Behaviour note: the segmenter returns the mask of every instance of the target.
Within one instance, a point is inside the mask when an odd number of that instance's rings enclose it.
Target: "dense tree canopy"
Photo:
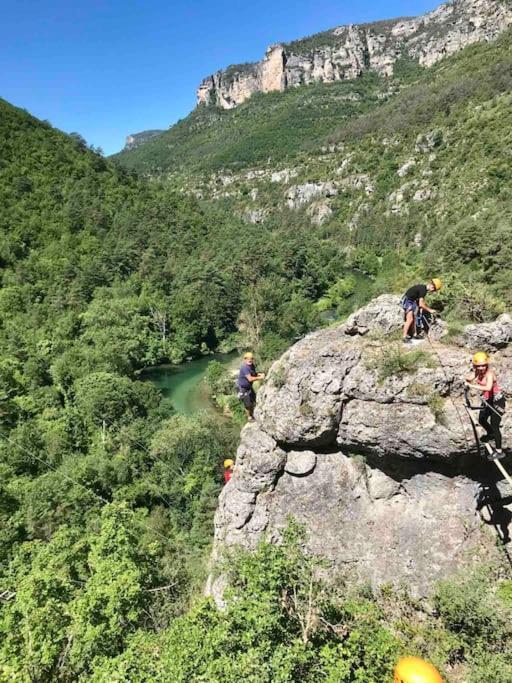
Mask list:
[[[451,671],[460,666],[471,683],[510,681],[510,586],[496,570],[496,592],[479,575],[439,588],[434,614],[383,587],[381,594],[328,588],[318,579],[318,565],[301,553],[301,531],[292,524],[282,547],[263,544],[254,556],[234,558],[229,576],[233,600],[224,613],[200,597],[212,533],[212,518],[221,484],[220,462],[235,451],[238,430],[233,422],[203,415],[180,417],[150,383],[139,381],[142,368],[211,351],[251,347],[268,363],[298,338],[322,324],[326,311],[342,316],[375,293],[400,289],[435,270],[448,284],[439,304],[454,318],[489,319],[510,303],[510,276],[509,77],[495,65],[510,65],[510,35],[495,48],[477,46],[437,68],[430,86],[420,72],[407,70],[400,86],[421,79],[386,104],[378,95],[384,84],[373,77],[327,90],[318,86],[257,98],[239,111],[212,122],[210,112],[199,111],[171,133],[181,146],[181,162],[195,168],[201,155],[190,131],[193,123],[207,139],[209,168],[261,160],[274,147],[277,155],[305,154],[312,140],[353,146],[355,163],[368,165],[375,176],[374,200],[357,225],[348,225],[349,192],[339,194],[331,223],[313,226],[305,211],[280,210],[275,187],[267,193],[269,216],[261,224],[248,222],[230,199],[194,199],[175,179],[144,180],[101,156],[77,134],[67,136],[0,99],[0,633],[0,680],[41,681],[287,681],[382,682],[390,673],[394,657],[407,646]],[[393,151],[375,151],[375,136],[385,126],[396,138],[395,151],[443,119],[455,145],[436,139],[435,167],[453,200],[432,216],[415,204],[407,214],[387,216],[380,205],[398,168]],[[206,377],[211,388],[234,413],[229,384],[218,366],[212,365]],[[286,131],[277,147],[263,116],[266,111]],[[429,229],[426,245],[413,242],[419,226]],[[484,75],[482,89],[469,74],[476,64]],[[353,105],[342,97],[354,89],[363,98]],[[314,595],[314,611],[306,612],[308,590]],[[471,200],[460,194],[460,186],[472,188]],[[489,122],[484,132],[475,131],[483,116]],[[325,116],[314,118],[319,103]],[[249,188],[239,186],[244,202]]]

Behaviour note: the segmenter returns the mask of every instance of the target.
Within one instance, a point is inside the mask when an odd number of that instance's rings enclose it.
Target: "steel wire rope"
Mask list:
[[[497,410],[481,396],[479,397],[482,403],[483,403],[499,417],[502,419],[503,415]],[[442,363],[440,358],[435,349],[429,337],[429,333],[427,331],[427,338],[429,342],[437,356],[442,367]],[[428,329],[428,322],[423,315],[422,318]],[[472,407],[472,409],[477,409],[479,408]],[[444,367],[443,370],[444,373]],[[446,377],[446,372],[445,375]]]
[[[184,471],[179,469],[175,469],[170,465],[161,457],[157,455],[150,452],[146,447],[146,446],[136,439],[128,435],[128,440],[131,440],[133,444],[138,445],[152,460],[156,460],[160,462],[169,472],[177,477],[184,476]],[[101,417],[101,420],[111,427],[117,428],[114,422],[110,421],[103,417]],[[161,494],[156,494],[169,506],[167,507],[172,507],[172,504]],[[95,416],[99,419],[100,417],[97,413]]]
[[[128,439],[131,439],[132,443],[136,444],[152,458],[154,457],[143,444],[132,437],[128,436]],[[167,507],[171,508],[172,506],[170,501],[161,493],[157,492],[156,495],[164,502]],[[116,427],[115,423],[108,420],[102,415],[101,421],[111,427]],[[100,416],[97,414],[93,415],[100,420]],[[161,460],[162,464],[166,465],[165,461]],[[175,471],[173,474],[177,474]]]
[[[29,457],[33,458],[56,473],[62,475],[67,479],[93,496],[106,505],[113,503],[74,478],[51,463],[40,457],[23,446],[19,445],[9,437],[1,433],[0,434],[0,438],[9,443],[15,448],[25,452]],[[159,532],[135,517],[134,521],[148,531],[163,539],[166,544],[170,544],[168,538]]]

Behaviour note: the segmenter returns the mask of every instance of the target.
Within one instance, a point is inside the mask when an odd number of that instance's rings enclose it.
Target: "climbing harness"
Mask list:
[[[479,454],[481,454],[480,440],[478,434],[476,422],[470,410],[479,410],[481,406],[472,406],[469,400],[469,392],[467,388],[465,390],[465,406],[472,425]],[[512,478],[505,469],[499,459],[492,458],[492,460],[505,478],[509,485],[512,487]],[[493,456],[493,450],[490,444],[484,443],[485,447],[489,454],[489,456]],[[486,403],[488,402],[484,401],[482,402]]]
[[[472,428],[478,455],[482,457],[480,437],[479,437],[476,420],[475,421],[471,412],[473,410],[479,410],[481,406],[472,406],[469,399],[469,389],[466,387],[464,391],[464,405],[472,426]]]
[[[464,395],[465,400],[464,405],[472,426],[473,433],[478,455],[482,456],[481,443],[478,433],[477,424],[471,412],[473,410],[480,410],[481,406],[472,406],[469,400],[469,393],[468,388],[465,388]],[[510,485],[512,488],[512,479],[498,459],[492,458],[492,460]],[[449,379],[443,365],[441,357],[435,348],[430,338],[429,334],[427,334],[427,339],[433,351],[437,357],[446,379],[449,381]],[[484,404],[501,418],[503,414],[497,410],[485,399],[481,398],[482,403]],[[464,424],[458,408],[453,399],[451,400],[456,410],[464,430],[464,433],[467,443],[468,441]],[[486,449],[490,456],[493,454],[493,448],[488,444],[484,444]],[[427,322],[424,317],[423,317],[425,322]]]

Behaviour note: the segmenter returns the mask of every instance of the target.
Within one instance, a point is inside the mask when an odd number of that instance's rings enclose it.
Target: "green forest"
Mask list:
[[[510,280],[511,37],[508,33],[495,45],[473,47],[439,65],[429,77],[405,64],[395,98],[385,101],[377,96],[382,84],[372,77],[334,88],[316,86],[256,98],[235,114],[257,137],[233,135],[234,113],[197,111],[170,132],[184,161],[179,180],[156,173],[148,180],[147,156],[161,137],[133,151],[130,162],[105,158],[76,134],[67,135],[0,99],[0,634],[0,682],[151,682],[156,681],[381,683],[388,680],[398,655],[411,652],[431,659],[443,671],[460,671],[469,683],[509,683],[512,678],[511,638],[512,584],[498,567],[484,567],[439,586],[429,610],[402,591],[348,586],[341,577],[334,589],[323,582],[320,562],[303,554],[303,530],[291,520],[282,547],[263,542],[252,556],[239,552],[227,559],[229,605],[222,611],[203,595],[217,499],[222,487],[222,460],[236,451],[240,425],[236,419],[179,415],[152,385],[139,379],[144,368],[218,351],[254,349],[265,368],[295,341],[325,323],[321,311],[332,307],[340,318],[377,293],[401,291],[412,280],[436,274],[449,285],[439,303],[451,325],[492,319],[511,303]],[[341,207],[327,226],[312,228],[303,211],[275,210],[264,223],[248,223],[229,200],[213,202],[179,190],[185,174],[190,182],[201,148],[190,136],[191,121],[197,123],[200,136],[211,135],[206,169],[257,162],[275,140],[261,119],[267,110],[292,132],[276,153],[309,156],[312,143],[354,145],[380,180],[374,196],[383,198],[397,160],[375,149],[377,131],[398,136],[397,150],[433,127],[470,132],[465,146],[440,143],[436,165],[448,189],[443,212],[427,223],[427,241],[417,246],[413,236],[426,222],[421,206],[403,216],[386,218],[376,203],[357,230],[349,230]],[[362,99],[350,106],[341,97],[347,89],[359,91]],[[457,168],[468,196],[461,197],[452,169]],[[327,115],[313,122],[318,96]],[[237,137],[237,145],[218,149],[218,140]],[[361,298],[357,298],[357,277],[368,283]],[[212,367],[210,382],[228,386]],[[291,115],[306,122],[296,130]],[[152,170],[163,168],[161,152]],[[451,196],[460,213],[448,207]],[[306,105],[312,118],[301,117]]]

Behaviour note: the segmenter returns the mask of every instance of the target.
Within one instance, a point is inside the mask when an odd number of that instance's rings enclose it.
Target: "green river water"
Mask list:
[[[218,361],[225,365],[229,365],[237,356],[236,352],[228,354],[213,354],[188,362],[177,365],[164,365],[145,370],[141,378],[150,381],[161,390],[164,396],[171,400],[176,412],[189,416],[201,411],[214,411],[214,406],[210,400],[203,380],[209,363],[214,360]]]
[[[163,365],[145,370],[142,374],[141,379],[150,381],[161,390],[164,396],[170,399],[177,413],[190,416],[202,411],[214,412],[215,408],[209,397],[205,384],[204,379],[208,364],[214,359],[225,365],[233,364],[239,355],[235,352],[228,354],[213,354],[188,362],[177,365]],[[356,279],[356,290],[347,300],[349,310],[354,310],[368,301],[371,284],[371,279],[354,270],[354,275]],[[335,310],[331,309],[323,312],[322,317],[325,321],[334,322],[338,317]]]

